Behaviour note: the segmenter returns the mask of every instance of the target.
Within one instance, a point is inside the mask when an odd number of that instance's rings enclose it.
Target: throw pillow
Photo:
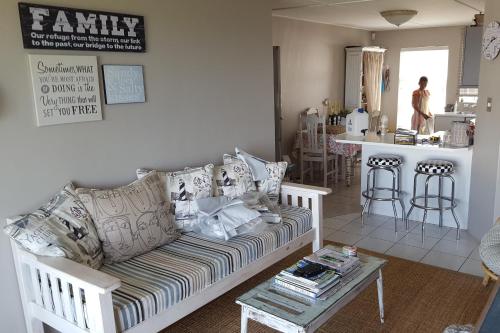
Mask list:
[[[256,187],[249,169],[245,163],[237,159],[226,162],[221,166],[216,166],[214,170],[215,190],[215,196],[226,196],[230,198],[234,198],[242,195],[250,191],[255,191]],[[226,160],[225,156],[223,160]]]
[[[281,184],[285,175],[287,167],[287,162],[279,161],[281,162],[269,162],[266,164],[266,168],[270,176],[266,179],[261,181],[257,181],[257,188],[259,192],[265,193],[271,198],[275,198],[280,195],[281,188]]]
[[[264,193],[268,195],[270,199],[275,199],[279,196],[281,188],[281,184],[285,175],[287,166],[287,162],[266,162],[266,170],[268,171],[269,175],[267,179],[256,181],[256,185],[257,191]],[[236,156],[225,154],[223,158],[224,164],[228,164],[235,163],[246,164]]]
[[[205,166],[197,168],[186,168],[185,170],[173,172],[158,172],[165,190],[167,200],[170,200],[170,211],[175,217],[177,228],[185,232],[192,231],[193,224],[196,222],[198,210],[196,200],[212,196],[213,171],[214,167],[211,163]],[[141,179],[148,171],[144,169],[137,169],[137,178]]]
[[[89,213],[75,192],[73,185],[71,183],[66,186],[46,204],[37,210],[29,214],[13,218],[14,222],[4,227],[4,232],[24,248],[34,254],[48,256],[61,256],[97,269],[103,264],[103,251],[93,222]]]
[[[173,241],[179,236],[176,231],[172,216],[168,212],[168,204],[166,200],[163,185],[157,172],[152,171],[141,179],[122,187],[104,190],[81,188],[76,190],[80,198],[94,220],[99,238],[102,243],[104,254],[104,262],[110,264],[123,261],[141,254],[148,252],[157,247]]]

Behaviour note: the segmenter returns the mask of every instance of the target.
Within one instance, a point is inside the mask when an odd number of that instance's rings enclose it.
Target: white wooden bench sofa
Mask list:
[[[120,290],[125,288],[126,280],[118,278],[108,272],[119,276],[122,266],[97,270],[62,257],[45,257],[34,255],[23,250],[13,241],[11,242],[27,328],[29,332],[43,332],[43,322],[62,332],[84,333],[89,332],[113,333],[118,332],[156,332],[170,325],[216,298],[307,244],[312,242],[313,251],[322,247],[322,223],[323,217],[322,196],[329,194],[331,189],[288,183],[283,183],[281,189],[282,204],[294,207],[305,207],[310,225],[290,239],[281,240],[280,244],[266,253],[263,249],[261,255],[256,258],[243,260],[242,251],[235,246],[233,250],[235,256],[228,259],[240,258],[240,263],[230,272],[225,272],[220,279],[197,286],[198,290],[189,295],[179,296],[180,301],[174,300],[162,310],[154,314],[144,315],[144,304],[133,300],[126,304],[130,311],[121,313],[121,321],[116,319],[116,298]],[[135,312],[143,318],[136,319],[132,327],[127,313]],[[153,306],[158,310],[158,302],[168,302],[155,297]],[[262,240],[249,240],[266,248]],[[283,215],[287,209],[293,212],[293,208],[285,208]],[[189,246],[181,243],[181,249]],[[277,237],[283,237],[281,230]],[[183,288],[195,288],[191,285]],[[122,295],[126,302],[127,297]]]

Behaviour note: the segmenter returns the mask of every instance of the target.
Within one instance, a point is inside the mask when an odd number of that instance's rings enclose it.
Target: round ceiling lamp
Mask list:
[[[415,16],[418,12],[415,10],[387,10],[389,11],[384,11],[380,12],[381,16],[385,18],[388,22],[398,27],[403,24],[407,22]]]

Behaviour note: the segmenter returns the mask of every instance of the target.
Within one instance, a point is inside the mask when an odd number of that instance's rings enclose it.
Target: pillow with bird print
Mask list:
[[[197,220],[198,207],[195,200],[212,196],[212,188],[214,167],[211,163],[205,166],[196,168],[187,168],[181,171],[169,172],[157,171],[164,185],[167,199],[170,203],[170,211],[175,217],[177,228],[184,232],[192,231],[192,226]],[[138,169],[136,173],[139,179],[145,175],[151,170],[143,169]]]

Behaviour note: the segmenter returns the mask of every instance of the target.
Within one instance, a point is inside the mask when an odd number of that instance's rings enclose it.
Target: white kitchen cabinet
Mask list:
[[[362,93],[363,85],[362,81],[363,71],[363,62],[362,47],[346,47],[345,74],[345,98],[344,103],[345,109],[351,110],[362,106]]]
[[[345,50],[346,55],[345,62],[345,74],[344,97],[344,105],[345,109],[350,110],[361,107],[365,108],[366,106],[363,100],[363,52],[385,52],[385,49],[374,46],[370,46],[366,47],[346,47]]]

